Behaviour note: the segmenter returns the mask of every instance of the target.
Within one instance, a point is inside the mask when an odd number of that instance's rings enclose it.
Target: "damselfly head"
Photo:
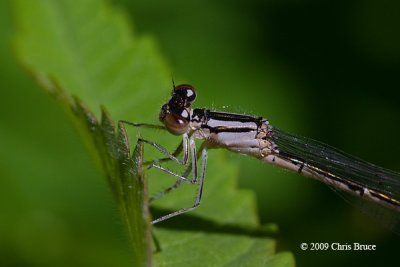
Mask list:
[[[190,119],[191,105],[194,101],[196,97],[196,93],[194,87],[186,84],[181,84],[183,85],[174,86],[174,90],[172,92],[171,97],[167,104],[164,104],[161,109],[159,116],[160,121],[165,125],[169,132],[176,135],[182,135],[188,131]]]

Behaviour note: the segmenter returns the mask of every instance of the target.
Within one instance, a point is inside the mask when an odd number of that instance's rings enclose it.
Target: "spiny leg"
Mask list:
[[[162,163],[168,161],[172,160],[171,159],[170,157],[166,157],[166,158],[157,159],[157,160],[146,161],[145,160],[144,165],[151,165],[153,163]],[[183,140],[182,140],[172,154],[173,156],[177,157],[183,150]]]
[[[193,175],[192,180],[188,180],[185,176],[178,174],[162,166],[153,163],[146,169],[156,168],[171,175],[176,177],[183,182],[190,183],[195,183],[197,174],[197,165],[196,150],[196,146],[193,138],[189,138],[191,139],[187,142],[191,143],[186,147],[184,159],[186,160],[186,163],[184,164],[180,162],[177,162],[183,165],[187,165],[187,163],[189,159],[189,150],[190,150],[192,161],[191,159],[192,177]],[[184,134],[184,140],[187,140],[188,138],[186,134]],[[139,140],[139,142],[143,142],[143,140]]]
[[[128,126],[138,127],[154,129],[163,130],[167,130],[166,127],[162,126],[163,125],[159,125],[144,123],[139,123],[131,122],[124,120],[120,120],[119,119],[118,124],[130,125]]]
[[[174,185],[171,187],[171,191],[179,186],[183,182],[189,182],[191,184],[196,184],[197,180],[197,158],[201,155],[196,153],[196,147],[193,138],[190,138],[190,145],[188,135],[184,133],[182,141],[171,155],[165,148],[153,142],[139,138],[137,142],[150,144],[168,157],[153,161],[152,162],[149,168],[154,167],[164,171],[178,178]],[[202,169],[199,181],[199,185],[194,205],[188,208],[184,208],[172,213],[166,215],[152,221],[153,224],[160,222],[192,210],[198,207],[200,204],[202,195],[207,159],[207,149],[202,145],[199,151],[202,155]],[[187,165],[189,154],[189,146],[191,152],[192,160],[191,169],[189,166],[182,176],[181,176],[170,171],[154,163],[161,162],[172,160],[182,165]],[[134,123],[122,120],[120,120],[119,123],[137,127],[165,130],[167,129],[163,126],[143,123]],[[183,149],[184,153],[183,160],[178,159],[177,157]],[[192,181],[187,181],[187,177],[190,173],[190,168],[192,172]]]
[[[189,138],[187,133],[186,133],[182,135],[183,139],[182,141],[183,143],[183,153],[184,151],[183,160],[179,159],[172,154],[166,149],[162,146],[154,142],[140,138],[139,137],[138,142],[142,142],[148,144],[152,146],[172,160],[181,165],[187,165],[188,161],[189,153]],[[150,168],[155,166],[155,163],[159,161],[156,160],[151,162]]]
[[[151,165],[152,163],[170,161],[168,160],[173,160],[179,164],[184,165],[186,165],[188,160],[188,152],[187,154],[188,146],[188,137],[186,133],[183,137],[183,139],[175,150],[172,154],[168,152],[165,148],[159,145],[154,142],[139,138],[138,142],[139,141],[146,143],[151,145],[161,152],[167,156],[167,158],[164,158],[146,162],[143,163],[146,165]],[[136,123],[123,120],[119,120],[119,124],[127,125],[135,127],[138,127],[151,129],[166,130],[164,126],[145,123]],[[182,151],[183,150],[184,151],[184,155],[183,160],[179,160],[177,157]]]
[[[191,167],[188,167],[186,171],[182,177],[166,169],[161,166],[154,164],[172,160],[172,158],[176,158],[183,150],[185,154],[182,161],[175,161],[180,164],[185,163],[187,164],[188,158],[188,139],[187,135],[184,135],[182,140],[178,146],[172,154],[170,153],[164,148],[157,144],[153,142],[142,139],[139,139],[138,142],[142,143],[146,143],[151,145],[156,148],[160,151],[169,157],[145,162],[144,161],[144,165],[149,165],[148,169],[155,167],[164,171],[170,174],[178,177],[174,185],[168,188],[161,194],[154,197],[150,198],[150,202],[161,197],[167,193],[164,192],[168,192],[178,187],[183,180],[186,180],[186,177],[190,174]],[[158,125],[143,123],[136,123],[123,120],[119,120],[119,124],[131,126],[136,127],[165,130],[167,129],[163,126]],[[192,141],[192,142],[194,146],[194,142]]]
[[[152,221],[152,225],[160,222],[171,218],[190,211],[195,209],[200,205],[202,197],[204,181],[206,167],[207,159],[207,150],[205,147],[202,153],[202,169],[199,181],[199,185],[195,201],[193,206],[188,208],[184,208],[174,212],[168,214],[156,219]]]
[[[184,181],[180,178],[178,178],[173,185],[167,188],[162,191],[151,197],[150,197],[149,201],[150,203],[159,199],[163,197],[167,194],[173,191],[179,187],[183,182]],[[202,154],[202,152],[204,149],[205,148],[204,143],[203,143],[197,152],[197,154],[198,155],[194,156],[192,151],[192,161],[195,157],[197,161],[198,160]],[[193,166],[188,166],[185,171],[182,175],[181,177],[187,178],[192,170],[193,168]],[[192,184],[194,184],[193,178],[192,176],[192,181],[189,182]]]

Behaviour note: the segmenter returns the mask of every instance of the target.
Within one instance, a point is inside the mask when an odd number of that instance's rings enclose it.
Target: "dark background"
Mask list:
[[[216,109],[266,117],[274,125],[287,131],[317,139],[389,169],[400,170],[399,106],[400,40],[398,32],[400,24],[400,1],[352,1],[210,1],[142,1],[114,0],[114,4],[128,11],[137,33],[153,35],[174,71],[171,75],[177,83],[192,83],[198,90],[197,105]],[[100,172],[80,142],[77,132],[61,110],[26,75],[17,65],[10,49],[10,42],[13,29],[12,13],[8,3],[4,1],[0,2],[1,52],[0,83],[0,176],[0,201],[0,256],[5,266],[43,266],[64,257],[73,263],[98,262],[97,266],[129,266],[129,253],[123,231],[115,227],[118,215],[104,181],[97,180]],[[253,189],[257,194],[261,223],[277,222],[280,229],[277,239],[279,250],[293,251],[298,266],[349,266],[356,265],[373,266],[397,262],[399,237],[358,211],[321,183],[275,168],[245,157],[230,154],[228,159],[240,166],[240,187]],[[325,251],[302,251],[299,247],[302,242],[327,242],[376,244],[376,252]],[[75,196],[72,200],[69,196],[73,187]],[[31,179],[26,181],[27,174],[32,174]],[[34,240],[40,240],[40,248]]]

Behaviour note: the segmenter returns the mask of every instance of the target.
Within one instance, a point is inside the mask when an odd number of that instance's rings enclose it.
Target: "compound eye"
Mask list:
[[[181,84],[181,85],[176,86],[174,92],[175,94],[180,96],[183,100],[184,99],[187,104],[188,105],[192,103],[196,98],[196,92],[193,86],[185,84]]]
[[[196,99],[196,93],[194,89],[192,88],[188,88],[186,91],[186,96],[188,101],[191,103]]]
[[[189,126],[190,116],[187,110],[183,109],[181,113],[174,113],[176,112],[166,114],[163,119],[162,121],[168,130],[170,132],[175,135],[181,135],[187,132]]]

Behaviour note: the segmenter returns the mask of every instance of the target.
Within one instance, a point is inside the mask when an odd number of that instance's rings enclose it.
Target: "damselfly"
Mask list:
[[[167,157],[150,162],[149,168],[157,168],[177,178],[175,184],[168,188],[155,198],[158,198],[175,189],[184,182],[198,186],[197,194],[193,206],[179,210],[161,217],[151,222],[154,224],[197,208],[201,201],[207,161],[207,150],[211,148],[224,148],[234,152],[251,156],[261,160],[318,180],[335,189],[346,192],[390,212],[394,217],[390,227],[395,230],[398,225],[400,210],[400,174],[358,159],[330,146],[314,140],[289,134],[269,124],[268,119],[239,114],[213,111],[203,108],[191,108],[196,98],[196,91],[191,85],[184,84],[176,86],[174,84],[170,100],[162,106],[159,117],[164,126],[123,121],[123,123],[138,127],[164,129],[175,135],[181,135],[183,139],[177,149],[172,153],[157,143],[142,139],[138,141],[151,145]],[[160,165],[161,162],[171,160],[181,165],[189,166],[182,175],[175,173]],[[195,138],[204,140],[198,152],[195,143]],[[201,159],[200,175],[198,173],[198,159]],[[177,156],[183,151],[183,158],[178,160]]]

